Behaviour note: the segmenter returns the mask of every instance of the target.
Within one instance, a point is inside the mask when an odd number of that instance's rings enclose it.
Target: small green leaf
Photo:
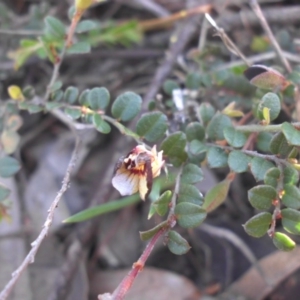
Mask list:
[[[296,246],[295,242],[285,234],[279,232],[275,232],[273,239],[273,243],[279,250],[286,251],[292,251]]]
[[[260,112],[263,112],[264,108],[270,109],[269,110],[270,121],[271,121],[275,120],[278,116],[280,112],[281,108],[281,103],[279,98],[277,94],[269,92],[263,96],[262,100],[259,104],[258,108]]]
[[[208,147],[203,143],[197,140],[192,140],[190,144],[189,149],[191,153],[191,154],[196,155],[202,154],[206,152],[208,149]]]
[[[141,117],[137,123],[136,127],[136,131],[138,135],[146,139],[146,140],[150,142],[154,142],[163,137],[168,127],[167,118],[163,113],[159,112],[149,112],[151,113],[146,113]]]
[[[224,129],[224,136],[227,142],[233,147],[238,148],[243,147],[247,140],[247,138],[246,134],[237,130],[233,127],[228,127]]]
[[[228,164],[230,168],[233,172],[238,173],[246,172],[248,169],[251,159],[251,158],[242,152],[237,150],[233,150],[235,151],[231,151],[228,157]]]
[[[109,92],[106,88],[102,87],[96,87],[89,91],[88,95],[87,96],[88,102],[91,108],[92,109],[96,111],[99,110],[104,110],[108,105],[110,100],[110,96]]]
[[[75,120],[81,117],[81,110],[80,108],[76,108],[66,107],[64,110],[65,114],[69,116],[71,119]]]
[[[191,122],[193,123],[189,123],[189,124],[186,128],[185,132],[187,137],[187,139],[190,143],[193,140],[197,140],[201,141],[204,139],[205,135],[205,131],[203,126],[198,122]]]
[[[185,85],[186,83],[186,88],[190,89],[191,90],[197,90],[201,87],[202,83],[202,79],[200,74],[195,72],[196,73],[190,73],[186,76],[186,80]]]
[[[181,177],[181,183],[192,184],[194,184],[203,180],[203,173],[202,169],[198,166],[194,164],[189,163],[184,166],[183,171]]]
[[[283,134],[284,134],[289,144],[296,146],[300,146],[300,131],[296,129],[293,125],[287,122],[284,122],[281,126]]]
[[[228,156],[228,155],[223,149],[216,147],[210,147],[208,151],[207,152],[207,161],[210,167],[213,168],[218,168],[227,166]]]
[[[170,79],[166,80],[163,84],[163,88],[164,92],[170,96],[172,96],[172,91],[175,89],[180,89],[180,88],[176,81],[172,80],[168,80]]]
[[[111,130],[111,128],[109,124],[105,121],[102,118],[99,114],[95,113],[94,115],[93,113],[93,123],[96,129],[100,132],[104,134],[108,134]]]
[[[178,255],[182,255],[188,252],[191,247],[190,246],[186,240],[178,233],[172,230],[168,232],[168,240],[167,244],[169,249],[173,254]]]
[[[264,179],[265,184],[268,185],[269,185],[276,189],[278,185],[280,177],[280,172],[279,168],[274,167],[274,168],[269,169],[265,174]]]
[[[270,150],[273,154],[280,155],[283,157],[287,157],[292,150],[293,148],[293,146],[289,145],[283,133],[281,132],[279,132],[275,134],[271,140],[270,145]]]
[[[98,26],[99,25],[95,22],[90,20],[84,20],[79,22],[76,28],[76,33],[82,33],[90,31],[97,28]]]
[[[285,185],[283,190],[282,203],[289,208],[298,209],[300,208],[300,191],[296,186],[292,185]]]
[[[51,98],[53,101],[54,102],[58,102],[62,100],[64,95],[63,91],[61,90],[57,90],[51,93]]]
[[[228,127],[232,127],[231,120],[229,117],[223,114],[219,113],[217,113],[210,121],[207,126],[207,128],[206,132],[208,136],[209,139],[214,140],[224,140],[224,135],[223,133],[225,128]]]
[[[273,200],[277,199],[277,194],[276,190],[272,187],[268,185],[259,185],[254,187],[248,191],[248,197],[250,202],[253,207],[259,210],[266,210],[270,208],[272,204]]]
[[[168,221],[164,221],[153,228],[149,230],[141,232],[140,233],[140,237],[142,241],[145,241],[150,239],[158,232],[162,229],[167,227],[168,225]]]
[[[67,88],[64,94],[64,101],[69,102],[67,103],[73,104],[75,103],[78,97],[79,93],[78,88],[71,86]]]
[[[210,212],[215,209],[219,206],[226,200],[230,185],[231,181],[232,180],[226,179],[217,184],[211,189],[207,192],[204,199],[204,203],[202,207],[208,212]]]
[[[173,133],[163,140],[162,144],[161,145],[161,150],[163,150],[165,155],[169,157],[177,157],[179,153],[183,151],[186,145],[186,136],[184,133],[180,132],[177,132]]]
[[[33,113],[37,113],[42,111],[43,109],[43,107],[39,105],[33,104],[28,104],[27,111],[28,109],[28,112],[32,114]]]
[[[288,208],[281,210],[282,222],[282,224],[285,230],[290,233],[300,235],[300,212],[294,209]]]
[[[26,86],[23,90],[24,91],[22,91],[25,98],[28,99],[32,99],[35,95],[35,91],[33,87],[29,85],[30,86]]]
[[[270,142],[272,138],[272,134],[268,132],[260,132],[257,137],[257,148],[261,151],[265,152],[269,152],[270,150]]]
[[[159,216],[164,216],[167,212],[169,208],[169,204],[171,200],[172,194],[172,192],[168,190],[167,190],[155,201],[152,204],[155,210]]]
[[[0,159],[0,176],[4,178],[7,178],[12,176],[17,173],[20,169],[21,167],[19,163],[15,158],[9,156],[5,156],[1,158]]]
[[[186,202],[192,203],[198,205],[202,205],[203,201],[203,197],[202,195],[199,191],[194,185],[181,183],[180,186],[177,203]]]
[[[253,157],[250,163],[250,168],[252,173],[256,180],[256,181],[260,181],[264,179],[265,174],[269,169],[274,167],[274,164],[271,162],[265,159],[258,157]]]
[[[251,236],[258,238],[264,236],[267,232],[271,223],[272,219],[272,215],[268,212],[261,212],[253,217],[244,224],[243,226],[246,232]]]
[[[82,91],[79,97],[78,101],[81,105],[88,106],[89,104],[88,100],[88,96],[90,91],[91,90],[87,89],[83,91]]]
[[[129,121],[136,117],[140,111],[142,102],[142,100],[140,96],[132,92],[125,92],[117,97],[112,106],[111,112],[114,117],[123,121]]]
[[[215,114],[215,109],[210,103],[204,102],[205,103],[201,103],[197,111],[197,115],[200,122],[201,121],[203,125],[207,125],[210,120],[212,119]]]
[[[8,195],[9,196],[11,191],[6,187],[0,183],[0,202],[6,199],[7,199]]]
[[[51,93],[55,92],[61,89],[62,87],[62,83],[61,81],[57,81],[53,83],[53,84],[50,88]]]
[[[58,39],[63,39],[65,38],[66,30],[64,25],[61,21],[56,18],[52,16],[47,16],[45,19],[45,24],[46,32],[50,35]]]
[[[294,167],[290,166],[285,166],[284,171],[284,179],[283,181],[284,185],[296,185],[298,183],[299,179],[299,173]]]
[[[90,53],[91,49],[91,45],[87,42],[85,41],[81,41],[74,44],[69,48],[68,47],[67,53],[70,54],[81,54]]]
[[[182,202],[182,203],[177,204],[175,208],[175,214],[176,214],[179,225],[184,228],[193,228],[198,226],[203,222],[206,217],[206,211],[199,206],[195,204],[186,202]]]

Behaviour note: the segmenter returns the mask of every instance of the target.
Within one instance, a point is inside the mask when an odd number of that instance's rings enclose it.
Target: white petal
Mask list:
[[[122,171],[118,170],[116,174],[113,178],[112,181],[112,185],[119,191],[122,196],[131,195],[137,192],[139,187],[139,176],[135,174],[133,174],[126,170],[127,171]]]

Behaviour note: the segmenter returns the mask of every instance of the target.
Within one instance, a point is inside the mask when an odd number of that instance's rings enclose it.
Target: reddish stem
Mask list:
[[[67,47],[68,48],[72,46],[72,41],[75,30],[77,25],[83,14],[84,10],[76,10],[73,16],[71,24],[69,30],[66,43]]]
[[[166,228],[163,228],[157,232],[153,237],[148,244],[137,262],[133,264],[133,268],[132,269],[122,281],[112,294],[111,300],[122,300],[131,287],[133,283],[139,272],[143,269],[145,264],[155,245],[158,240],[163,234],[166,230]]]

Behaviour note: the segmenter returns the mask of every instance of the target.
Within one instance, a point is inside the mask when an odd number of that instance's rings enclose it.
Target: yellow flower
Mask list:
[[[153,178],[159,176],[162,168],[164,164],[163,155],[163,151],[157,152],[156,145],[150,151],[146,149],[143,145],[138,145],[125,157],[121,158],[116,165],[115,172],[114,176],[112,180],[112,185],[119,191],[122,196],[129,195],[139,192],[142,200],[145,200],[146,196],[150,193],[152,186]]]

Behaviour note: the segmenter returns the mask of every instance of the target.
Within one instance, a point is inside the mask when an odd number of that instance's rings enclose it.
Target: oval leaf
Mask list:
[[[215,109],[211,104],[206,102],[207,103],[201,103],[197,111],[197,115],[199,120],[201,121],[203,125],[207,125],[210,120],[212,119],[215,114]]]
[[[168,234],[168,240],[167,244],[169,249],[173,254],[178,255],[182,255],[188,252],[191,247],[190,246],[186,240],[178,233],[174,231],[170,230]]]
[[[205,135],[205,131],[203,126],[198,122],[192,122],[187,126],[185,131],[187,138],[187,139],[189,142],[193,140],[197,140],[201,141],[204,139]]]
[[[198,166],[194,164],[188,164],[184,166],[183,171],[181,177],[181,183],[192,184],[194,184],[203,180],[203,173],[202,169]]]
[[[179,225],[184,228],[193,228],[198,226],[203,222],[206,217],[206,211],[199,206],[195,204],[186,202],[182,202],[182,203],[177,204],[175,208],[175,214],[176,214]]]
[[[243,226],[248,235],[258,238],[261,237],[266,234],[268,230],[272,220],[272,215],[268,212],[261,212],[253,217],[244,224]]]
[[[284,205],[290,208],[299,209],[300,207],[300,191],[296,186],[292,185],[285,185],[283,191],[282,201]]]
[[[273,154],[280,155],[283,157],[285,157],[289,155],[293,148],[293,146],[289,145],[283,133],[281,132],[277,132],[272,138],[270,144],[270,150]]]
[[[290,233],[300,235],[300,212],[294,209],[288,208],[281,210],[282,222],[282,224],[285,230],[289,232]]]
[[[214,186],[212,189],[207,192],[204,199],[204,203],[202,207],[208,212],[210,212],[215,209],[219,206],[226,200],[230,185],[231,181],[232,180],[226,179]]]
[[[247,138],[246,134],[237,130],[233,127],[228,127],[224,129],[224,136],[227,142],[233,147],[238,148],[243,147],[247,140]]]
[[[168,190],[167,190],[155,201],[152,204],[154,208],[158,215],[163,216],[166,214],[169,208],[169,204],[171,200],[172,196],[172,192]]]
[[[195,185],[181,183],[179,191],[177,203],[186,202],[192,203],[197,205],[201,205],[203,202],[203,197],[199,190],[194,186]]]
[[[268,185],[269,185],[276,189],[278,185],[280,177],[280,172],[279,168],[274,168],[276,167],[269,169],[266,173],[264,179],[265,184]]]
[[[0,176],[4,178],[7,178],[12,176],[17,173],[20,169],[21,167],[19,163],[15,158],[9,156],[5,156],[1,158],[0,159]]]
[[[300,146],[300,131],[296,129],[293,125],[287,122],[284,122],[281,126],[283,134],[284,134],[289,144],[296,146]]]
[[[78,97],[79,93],[78,88],[71,86],[69,87],[68,87],[64,93],[64,101],[69,102],[67,103],[73,104],[75,103]]]
[[[231,120],[229,117],[223,114],[217,113],[210,121],[207,126],[206,132],[208,136],[209,139],[214,140],[224,140],[224,134],[223,132],[226,127],[232,127]]]
[[[96,87],[89,91],[88,96],[87,95],[88,102],[91,108],[96,111],[99,110],[104,110],[108,105],[110,100],[110,96],[109,92],[106,88],[102,87]]]
[[[208,151],[207,152],[207,161],[210,167],[213,168],[218,168],[227,166],[228,155],[223,149],[216,147],[210,147]]]
[[[140,237],[142,241],[145,241],[150,239],[159,231],[163,228],[166,228],[168,225],[168,221],[164,221],[153,228],[147,231],[140,232]]]
[[[266,173],[269,169],[274,167],[274,164],[271,162],[265,159],[258,157],[253,157],[250,163],[250,168],[252,173],[256,180],[256,181],[260,181],[263,180]]]
[[[99,114],[95,113],[93,116],[93,123],[95,127],[98,131],[102,133],[107,134],[111,131],[111,128],[109,124],[105,121],[102,118]]]
[[[242,152],[237,150],[233,151],[231,151],[228,157],[228,164],[230,168],[233,172],[238,173],[246,172],[248,169],[251,158]]]
[[[129,91],[122,94],[117,97],[112,106],[111,112],[114,117],[123,121],[129,121],[133,119],[133,118],[137,116],[141,108],[141,106],[142,100],[140,96],[134,93]]]
[[[277,196],[277,194],[276,190],[272,187],[268,185],[259,185],[254,187],[248,191],[248,197],[250,202],[253,207],[259,210],[266,210],[270,208],[272,204],[273,200],[275,200]]]
[[[139,136],[144,137],[147,141],[152,142],[154,142],[159,139],[163,137],[166,131],[168,126],[167,122],[167,118],[163,113],[159,112],[151,112],[143,115],[139,121],[137,122],[136,131]]]

